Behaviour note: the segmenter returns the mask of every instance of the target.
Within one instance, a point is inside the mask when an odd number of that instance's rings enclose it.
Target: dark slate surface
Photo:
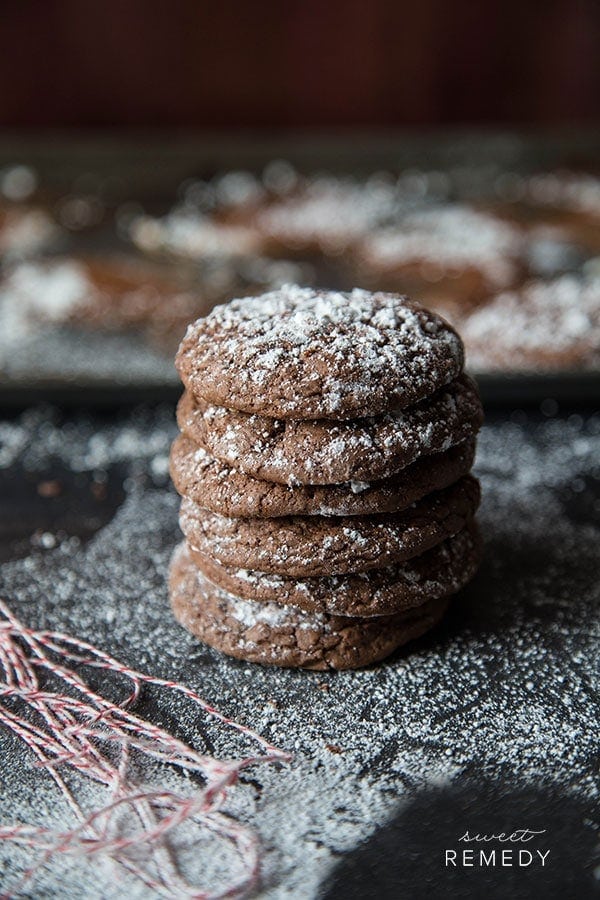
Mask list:
[[[236,814],[258,827],[266,852],[262,893],[271,897],[383,898],[440,896],[462,898],[594,897],[598,895],[598,607],[600,512],[600,423],[590,411],[560,411],[556,419],[517,412],[489,415],[478,460],[485,496],[481,515],[487,556],[477,581],[458,597],[450,617],[436,632],[373,671],[337,676],[262,669],[226,659],[190,639],[169,619],[164,582],[169,552],[177,539],[176,500],[165,472],[165,455],[174,430],[171,409],[110,413],[29,412],[0,422],[0,448],[14,446],[0,475],[0,593],[29,625],[60,628],[91,640],[134,666],[199,687],[218,705],[297,754],[288,772],[259,772],[244,786]],[[447,868],[443,855],[465,830],[495,835],[520,827],[545,832],[522,848],[551,850],[549,867]],[[46,793],[17,743],[0,731],[3,780],[0,820],[22,814],[27,797],[37,797],[43,814]],[[124,887],[99,886],[81,869],[62,880],[49,869],[29,896],[116,897]],[[198,727],[152,698],[145,699],[143,713],[189,738]],[[228,750],[209,727],[200,731],[210,751]],[[58,481],[61,493],[54,497],[40,496],[40,481]],[[550,478],[547,499],[535,478]],[[3,888],[11,876],[10,853],[4,869]]]

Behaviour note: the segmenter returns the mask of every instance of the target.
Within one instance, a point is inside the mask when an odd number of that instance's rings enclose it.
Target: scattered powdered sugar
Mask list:
[[[170,411],[158,411],[95,426],[82,416],[56,423],[51,416],[31,413],[2,427],[5,466],[15,462],[47,479],[56,456],[76,470],[120,467],[127,494],[112,520],[84,545],[59,538],[53,550],[34,549],[29,556],[0,566],[0,594],[23,621],[37,628],[61,629],[91,642],[139,670],[182,681],[217,703],[220,709],[296,755],[291,766],[253,771],[232,795],[226,811],[258,831],[264,850],[262,895],[272,900],[314,898],[340,856],[351,852],[424,789],[438,784],[458,785],[474,772],[512,788],[525,784],[592,801],[600,798],[597,768],[600,573],[599,542],[600,416],[541,420],[520,415],[487,425],[482,431],[476,468],[484,486],[480,518],[487,554],[476,582],[458,598],[445,624],[407,650],[370,670],[329,674],[278,670],[236,662],[200,645],[171,619],[165,582],[169,556],[180,537],[176,526],[178,499],[166,483],[162,461],[175,430]],[[52,781],[7,734],[0,732],[3,775],[0,820],[60,825],[70,818],[58,803]],[[101,898],[155,896],[126,877],[116,884],[111,875],[80,859],[75,866],[46,865],[33,887],[36,896]],[[167,702],[144,711],[187,740],[198,738],[198,720]],[[239,738],[203,723],[200,731],[215,754],[232,759],[240,753]],[[198,846],[189,862],[202,863],[209,881],[217,866],[229,864],[210,843]],[[29,860],[20,848],[0,847],[2,865],[17,873]]]
[[[136,409],[129,418],[122,421],[119,428],[96,427],[89,418],[68,419],[61,424],[59,413],[43,408],[32,408],[21,414],[17,420],[0,420],[0,470],[18,462],[27,470],[34,472],[48,466],[50,460],[61,463],[74,472],[103,471],[119,463],[127,463],[134,474],[149,469],[152,475],[167,477],[169,451],[175,433],[171,407],[166,405],[151,411],[141,408]]]

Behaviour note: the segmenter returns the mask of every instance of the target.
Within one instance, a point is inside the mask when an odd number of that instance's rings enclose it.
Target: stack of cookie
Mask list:
[[[177,409],[181,434],[171,449],[171,474],[182,500],[180,522],[186,541],[175,550],[170,573],[171,602],[178,620],[205,642],[233,656],[263,663],[319,669],[358,667],[377,661],[430,628],[442,617],[450,597],[473,576],[480,556],[474,517],[479,501],[479,484],[470,474],[482,412],[476,386],[463,372],[463,348],[459,337],[441,318],[400,296],[356,290],[348,294],[287,286],[277,291],[223,305],[189,327],[176,358],[186,390]]]

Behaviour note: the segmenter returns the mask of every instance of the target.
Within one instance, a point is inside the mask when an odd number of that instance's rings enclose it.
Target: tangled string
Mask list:
[[[221,811],[230,791],[244,769],[258,764],[290,762],[290,755],[270,744],[255,732],[220,713],[194,691],[182,685],[134,671],[88,643],[58,632],[32,630],[23,625],[0,599],[0,722],[27,745],[55,782],[74,815],[74,827],[61,831],[24,824],[0,825],[0,840],[15,842],[40,852],[35,862],[6,898],[19,893],[49,859],[57,854],[108,860],[118,865],[163,897],[216,898],[245,896],[258,882],[260,857],[258,839],[252,830]],[[175,693],[212,718],[258,743],[258,754],[225,761],[204,754],[131,711],[144,685]],[[184,877],[173,837],[184,824],[229,842],[240,862],[241,873],[232,880],[230,871],[222,873],[227,884],[211,891],[189,883],[189,877]],[[140,756],[201,777],[195,790],[187,793],[138,783],[132,762],[135,757],[138,772]],[[84,668],[99,669],[125,678],[132,689],[123,701],[114,703],[92,689],[80,673]],[[90,811],[83,809],[67,779],[75,773],[104,787],[102,807]]]

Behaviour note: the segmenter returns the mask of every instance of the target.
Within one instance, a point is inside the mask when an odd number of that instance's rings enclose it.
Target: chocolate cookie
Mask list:
[[[423,554],[406,562],[358,574],[335,575],[297,579],[255,571],[224,566],[211,557],[189,546],[188,551],[193,562],[206,578],[217,586],[239,597],[253,601],[289,604],[309,612],[320,612],[336,615],[368,617],[394,614],[432,600],[455,593],[473,577],[480,560],[481,544],[475,523],[471,522],[465,529]]]
[[[225,565],[294,576],[321,575],[361,572],[407,560],[424,552],[465,527],[478,506],[480,494],[478,481],[470,476],[466,476],[450,487],[426,497],[401,513],[367,516],[354,516],[334,518],[321,516],[297,516],[268,519],[224,517],[202,508],[185,497],[181,503],[180,525],[188,541],[204,554],[212,556]]]
[[[297,421],[266,418],[210,405],[185,392],[178,404],[177,417],[180,429],[214,457],[233,466],[240,471],[264,480],[285,484],[333,484],[347,482],[369,482],[387,478],[410,464],[422,455],[438,453],[472,437],[480,427],[483,416],[477,387],[468,376],[463,375],[431,397],[410,408],[371,418],[362,418],[347,422],[334,422],[330,420]]]
[[[572,275],[565,275],[549,282],[531,282],[520,291],[499,294],[464,320],[462,329],[468,354],[469,366],[475,371],[555,371],[597,369],[600,364],[600,277],[583,278]],[[492,333],[495,340],[489,341]]]
[[[295,190],[258,208],[252,218],[253,224],[262,236],[270,253],[286,253],[323,254],[337,257],[354,246],[380,224],[389,220],[397,214],[401,201],[400,191],[393,178],[382,176],[362,180],[329,176],[314,177],[298,185]]]
[[[240,599],[214,586],[196,569],[183,545],[175,550],[170,573],[170,597],[175,616],[181,624],[207,644],[235,657],[259,663],[319,670],[356,668],[368,665],[384,658],[400,646],[426,632],[440,620],[447,606],[446,599],[434,600],[399,614],[366,619],[315,614],[310,615],[293,607],[268,603],[260,604]]]
[[[197,211],[181,208],[175,208],[165,217],[157,218],[147,215],[136,216],[129,226],[129,232],[134,244],[145,253],[201,262],[207,259],[227,260],[231,258],[257,256],[263,249],[261,237],[255,230],[243,225],[221,223]]]
[[[422,457],[389,480],[370,483],[355,482],[328,486],[290,486],[257,479],[213,458],[208,452],[182,434],[173,442],[170,458],[171,477],[179,493],[205,508],[224,516],[237,517],[275,517],[301,515],[339,516],[362,515],[399,511],[432,492],[447,487],[469,472],[475,453],[475,439],[467,441],[442,453]]]
[[[350,293],[328,292],[288,285],[270,293],[238,300],[216,308],[206,317],[189,326],[176,357],[176,364],[184,384],[196,396],[210,403],[259,415],[296,419],[349,419],[361,415],[376,415],[417,402],[456,378],[463,367],[463,352],[461,338],[440,318],[402,296],[354,290]]]
[[[513,189],[510,197],[505,196],[493,206],[493,211],[510,221],[529,229],[541,227],[560,231],[572,245],[577,245],[594,254],[600,253],[600,179],[597,174],[564,170],[540,173],[525,177],[512,172],[509,176]]]
[[[396,227],[372,231],[365,239],[357,254],[362,277],[360,283],[376,283],[379,289],[405,290],[419,299],[434,298],[444,304],[446,295],[454,295],[464,308],[476,304],[498,290],[512,286],[521,274],[520,258],[524,240],[521,230],[490,214],[486,214],[464,205],[456,204],[412,212]]]
[[[101,258],[70,256],[35,262],[24,263],[14,268],[2,286],[29,320],[56,325],[68,324],[80,328],[109,332],[130,331],[147,336],[159,344],[171,346],[174,338],[179,341],[188,323],[199,315],[207,313],[214,304],[202,289],[188,277],[145,261],[116,255]]]

